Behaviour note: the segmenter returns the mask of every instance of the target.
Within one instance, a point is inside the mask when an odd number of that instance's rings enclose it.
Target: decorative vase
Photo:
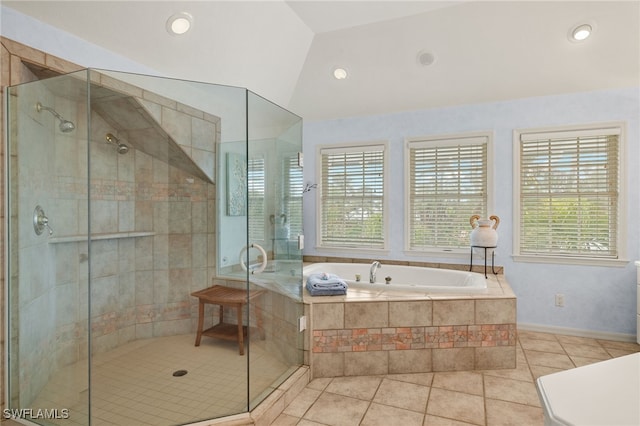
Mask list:
[[[496,247],[498,240],[497,228],[500,222],[499,216],[492,215],[489,219],[480,219],[480,215],[474,215],[470,217],[470,224],[472,228],[470,235],[471,246],[488,247]]]

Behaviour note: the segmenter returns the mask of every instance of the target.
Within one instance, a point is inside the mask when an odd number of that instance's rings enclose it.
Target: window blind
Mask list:
[[[566,132],[522,134],[520,139],[520,254],[557,255],[617,258],[619,175],[619,129],[604,129],[597,131],[591,130],[581,132]]]
[[[470,215],[477,214],[487,217],[487,151],[488,137],[470,137],[468,138],[409,142],[409,250],[418,250],[438,248],[447,249],[469,247]]]
[[[284,173],[285,179],[284,183],[285,213],[289,221],[291,238],[295,238],[297,235],[302,234],[302,222],[303,214],[302,210],[303,178],[303,169],[298,164],[298,153],[284,159]]]
[[[321,149],[322,172],[321,181],[321,245],[339,247],[384,248],[384,145]]]
[[[248,160],[248,179],[247,184],[248,188],[248,215],[249,241],[265,241],[265,161],[263,157],[255,157]]]

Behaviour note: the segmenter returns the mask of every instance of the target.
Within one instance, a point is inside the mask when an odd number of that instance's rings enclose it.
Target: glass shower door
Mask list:
[[[247,191],[248,195],[248,244],[261,246],[262,251],[256,251],[247,256],[247,262],[254,265],[247,275],[250,288],[258,288],[265,291],[262,300],[254,307],[262,317],[254,319],[263,328],[252,335],[249,347],[249,409],[253,408],[282,383],[302,362],[302,334],[298,329],[298,320],[303,310],[301,293],[302,265],[302,250],[298,243],[302,230],[302,122],[301,118],[253,93],[248,91]]]
[[[11,415],[42,424],[89,424],[89,360],[88,299],[89,287],[87,225],[87,102],[86,71],[7,88],[8,134],[8,270],[8,393],[6,403]]]
[[[197,327],[199,323],[199,300],[193,293],[211,287],[215,272],[216,205],[215,158],[218,139],[233,129],[246,129],[243,89],[157,77],[98,70],[92,78],[91,105],[92,113],[91,168],[91,290],[91,388],[92,420],[101,424],[166,426],[191,423],[246,412],[248,374],[245,360],[238,355],[237,344],[204,337],[196,344]],[[204,325],[209,328],[213,320],[219,318],[217,308],[208,303],[203,316]]]
[[[298,244],[298,237],[302,232],[302,168],[298,158],[302,148],[302,119],[252,92],[246,91],[246,140],[223,138],[219,146],[217,200],[218,208],[217,245],[217,275],[213,283],[244,288],[249,292],[258,292],[261,296],[249,299],[242,316],[246,319],[248,380],[246,391],[248,405],[246,410],[251,410],[280,385],[303,361],[302,333],[298,329],[298,320],[303,311],[301,287],[302,271],[302,251]]]

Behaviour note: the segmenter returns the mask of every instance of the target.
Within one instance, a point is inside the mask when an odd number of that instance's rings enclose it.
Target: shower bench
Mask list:
[[[217,285],[191,293],[191,295],[199,299],[199,310],[198,325],[195,346],[200,346],[202,335],[227,340],[234,340],[238,342],[240,355],[244,355],[244,336],[247,336],[248,326],[243,326],[243,313],[244,305],[265,293],[265,290],[252,290],[248,291]],[[213,304],[219,306],[219,323],[203,331],[204,319],[204,309],[206,304]],[[235,308],[237,316],[237,324],[224,323],[224,306],[231,308]],[[261,337],[264,338],[264,333],[262,321],[261,309],[256,309],[256,324]],[[247,325],[251,322],[247,320]]]

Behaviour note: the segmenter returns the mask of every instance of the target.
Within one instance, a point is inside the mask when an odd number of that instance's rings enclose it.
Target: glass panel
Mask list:
[[[263,239],[249,241],[249,244],[258,244],[263,247],[267,257],[266,263],[256,267],[249,276],[251,289],[264,292],[249,307],[249,323],[257,325],[257,329],[249,328],[250,345],[249,350],[249,392],[250,408],[254,407],[287,378],[302,362],[302,333],[298,332],[298,319],[302,314],[301,291],[302,269],[302,251],[298,249],[298,237],[302,231],[302,169],[298,164],[298,153],[302,151],[302,121],[299,117],[256,95],[248,92],[248,156],[249,162],[248,187],[252,189],[260,186],[262,180],[262,198],[256,190],[251,191],[248,200],[249,223],[263,223]],[[264,173],[257,173],[251,169],[262,162]]]
[[[199,320],[198,300],[192,293],[211,287],[215,278],[215,152],[221,138],[231,137],[234,132],[244,141],[245,124],[244,90],[235,88],[138,75],[101,71],[93,74],[91,95],[92,123],[91,181],[92,287],[92,417],[115,425],[144,423],[161,425],[189,423],[248,411],[246,357],[239,355],[238,344],[204,335],[195,347]],[[219,305],[203,304],[203,328],[208,330],[219,318]],[[239,290],[246,293],[246,279]],[[230,310],[225,317],[236,318]]]
[[[9,159],[8,200],[9,222],[8,235],[9,281],[8,286],[9,306],[9,389],[7,404],[12,414],[42,424],[89,424],[88,335],[87,319],[88,315],[87,172],[86,71],[8,88],[8,153]]]

